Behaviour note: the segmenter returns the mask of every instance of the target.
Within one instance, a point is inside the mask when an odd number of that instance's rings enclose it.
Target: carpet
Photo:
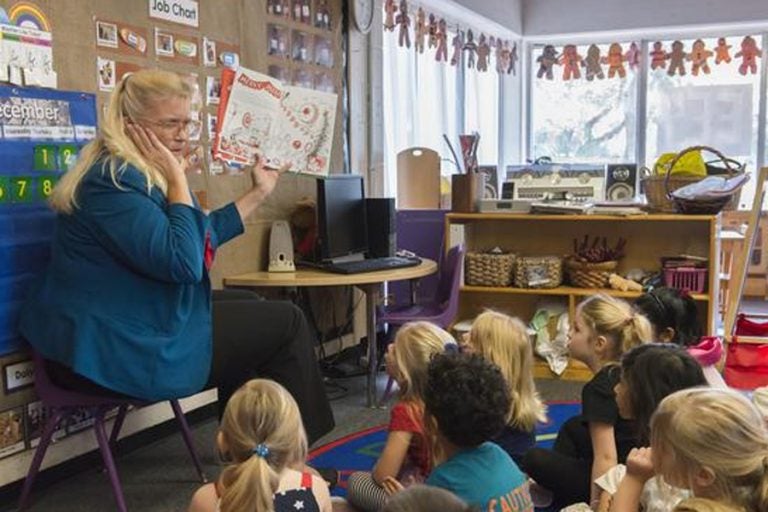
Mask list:
[[[339,475],[339,484],[332,490],[332,495],[345,497],[347,477],[355,471],[370,471],[375,463],[385,444],[387,432],[385,424],[354,433],[317,448],[310,453],[309,462],[312,466],[337,468]],[[580,413],[581,406],[579,402],[548,402],[548,421],[537,425],[536,430],[537,447],[551,448],[561,425],[568,419]]]

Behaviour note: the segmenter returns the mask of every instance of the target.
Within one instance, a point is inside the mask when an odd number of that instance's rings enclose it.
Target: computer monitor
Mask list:
[[[321,261],[330,261],[339,262],[347,260],[362,259],[368,249],[366,212],[363,177],[359,175],[334,175],[324,178],[317,178],[317,209],[319,257]]]

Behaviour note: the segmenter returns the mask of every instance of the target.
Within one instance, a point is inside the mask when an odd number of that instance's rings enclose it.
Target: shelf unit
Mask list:
[[[718,236],[721,218],[716,215],[688,215],[666,214],[622,217],[601,215],[547,215],[513,214],[452,213],[446,215],[445,224],[447,247],[463,242],[468,251],[484,251],[497,247],[521,256],[567,255],[573,251],[573,238],[604,236],[613,244],[620,236],[627,239],[626,256],[619,262],[618,273],[634,268],[654,271],[660,267],[659,257],[686,254],[708,258],[707,286],[704,293],[691,294],[698,305],[704,333],[716,333],[720,241]],[[472,318],[488,307],[520,317],[527,323],[542,302],[557,302],[565,306],[573,319],[577,305],[585,298],[600,292],[632,301],[642,293],[603,289],[589,289],[565,286],[549,289],[527,289],[512,287],[491,287],[462,285],[458,320]],[[559,377],[551,372],[543,360],[537,360],[535,375],[540,378],[559,378],[569,380],[588,380],[592,375],[582,363],[571,361],[566,371]]]

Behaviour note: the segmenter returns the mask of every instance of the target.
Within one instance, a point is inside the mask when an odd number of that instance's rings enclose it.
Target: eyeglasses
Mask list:
[[[188,135],[192,135],[199,132],[201,125],[201,121],[194,119],[189,119],[181,120],[176,119],[172,120],[161,120],[159,121],[145,120],[145,122],[156,126],[164,131],[169,132],[178,133],[181,129]]]

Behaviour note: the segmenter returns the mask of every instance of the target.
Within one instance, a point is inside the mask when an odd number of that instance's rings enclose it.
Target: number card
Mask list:
[[[55,171],[58,169],[57,146],[53,145],[36,145],[34,148],[34,171]]]
[[[10,185],[9,188],[9,192],[11,195],[11,202],[16,203],[26,203],[30,202],[34,199],[33,188],[33,178],[26,176],[13,176],[9,178]]]
[[[8,177],[4,176],[0,176],[0,205],[9,201],[8,186],[9,186]]]
[[[59,165],[59,169],[64,172],[68,171],[75,163],[80,149],[76,145],[70,144],[63,144],[58,146]]]
[[[57,183],[58,179],[57,177],[45,177],[39,179],[37,188],[38,194],[39,199],[46,201],[50,196],[56,183]]]

